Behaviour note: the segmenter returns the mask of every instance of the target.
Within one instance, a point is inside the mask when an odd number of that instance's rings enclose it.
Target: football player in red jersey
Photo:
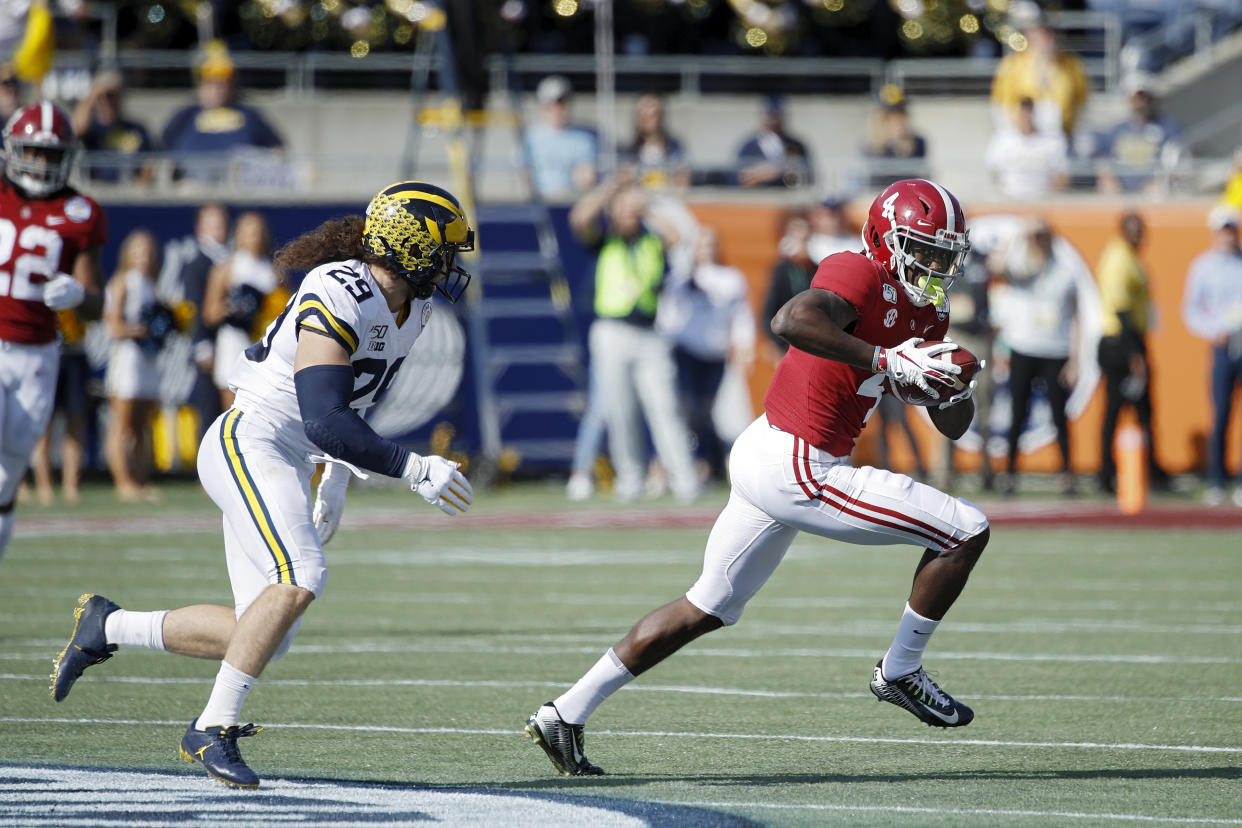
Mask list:
[[[98,318],[101,307],[99,253],[106,236],[105,216],[96,202],[66,185],[76,150],[76,138],[66,115],[46,100],[23,107],[12,115],[3,129],[4,174],[0,181],[0,558],[4,554],[13,530],[13,506],[17,489],[29,465],[31,453],[47,425],[54,400],[59,360],[59,341],[55,312],[74,307],[83,318]]]
[[[957,366],[935,357],[956,347],[950,343],[919,350],[919,342],[946,338],[950,313],[945,291],[961,270],[969,247],[962,209],[954,196],[933,181],[904,179],[886,188],[874,201],[862,233],[866,253],[841,252],[823,259],[809,289],[792,297],[773,318],[772,329],[792,346],[780,363],[765,399],[766,411],[736,441],[730,458],[731,494],[708,539],[701,576],[685,595],[645,616],[567,692],[540,707],[528,720],[526,732],[567,776],[604,773],[584,756],[583,725],[599,704],[625,684],[699,636],[739,620],[747,602],[768,580],[799,531],[862,546],[911,544],[924,550],[893,643],[873,669],[870,687],[877,698],[898,705],[933,727],[968,725],[974,713],[937,686],[921,666],[928,639],[959,594],[989,538],[988,520],[976,506],[896,473],[848,464],[854,442],[891,381],[936,390],[928,372],[961,373]],[[974,415],[973,383],[951,397],[946,387],[940,403],[927,408],[937,429],[953,440],[964,434]]]

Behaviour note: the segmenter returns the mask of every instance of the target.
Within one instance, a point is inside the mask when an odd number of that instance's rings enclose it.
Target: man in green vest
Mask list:
[[[612,463],[616,471],[615,495],[622,501],[636,499],[642,488],[646,463],[645,440],[637,419],[640,404],[659,458],[668,473],[670,486],[677,499],[688,502],[697,497],[700,488],[693,464],[689,433],[677,403],[676,371],[669,344],[653,329],[666,269],[666,250],[677,242],[676,230],[648,214],[645,195],[623,176],[612,176],[577,202],[569,215],[574,234],[598,252],[594,283],[596,320],[590,330],[589,349],[599,393],[603,394]]]

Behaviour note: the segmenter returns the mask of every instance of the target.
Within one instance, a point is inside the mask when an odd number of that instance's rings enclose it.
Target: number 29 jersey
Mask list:
[[[791,346],[778,366],[764,401],[769,423],[837,457],[849,456],[865,423],[883,394],[885,375],[809,354]],[[915,336],[927,340],[942,340],[950,324],[948,299],[939,306],[916,307],[899,284],[882,266],[860,253],[846,252],[832,255],[822,260],[809,288],[828,290],[849,302],[859,315],[850,333],[874,346],[893,347]]]
[[[57,337],[56,315],[43,301],[44,284],[57,272],[71,272],[77,253],[103,244],[106,239],[106,221],[103,211],[93,199],[66,188],[48,198],[34,199],[27,197],[6,179],[0,177],[0,340],[31,345],[50,343]]]
[[[229,373],[229,384],[236,394],[234,407],[273,426],[279,442],[299,458],[320,451],[305,435],[293,377],[297,344],[300,336],[328,336],[348,351],[355,379],[349,406],[361,414],[383,398],[410,350],[432,316],[432,300],[413,299],[407,316],[400,325],[386,302],[368,266],[357,260],[323,264],[309,272],[283,312],[268,325],[263,337],[237,358]]]

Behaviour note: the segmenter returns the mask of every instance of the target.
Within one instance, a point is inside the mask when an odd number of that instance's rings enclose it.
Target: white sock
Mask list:
[[[922,664],[922,655],[932,634],[941,622],[923,617],[913,610],[907,602],[892,644],[883,659],[882,674],[887,679],[895,679],[918,670]]]
[[[242,672],[223,660],[206,706],[196,721],[196,729],[201,730],[215,726],[228,727],[239,723],[240,710],[249,692],[257,683],[258,679]]]
[[[163,623],[168,611],[141,612],[119,609],[108,615],[105,621],[105,635],[107,642],[115,644],[119,647],[134,647],[157,650],[164,650]]]
[[[0,513],[0,559],[3,559],[6,550],[13,532],[14,520],[12,511]]]
[[[611,649],[572,687],[553,702],[563,721],[569,724],[585,724],[586,720],[603,701],[633,679],[635,678]]]

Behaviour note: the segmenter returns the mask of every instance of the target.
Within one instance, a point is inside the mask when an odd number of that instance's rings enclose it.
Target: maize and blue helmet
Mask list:
[[[362,240],[367,252],[381,259],[409,284],[418,298],[427,299],[437,290],[451,302],[457,302],[473,277],[454,262],[457,253],[474,250],[475,235],[458,200],[449,192],[429,184],[407,181],[391,185],[375,196],[367,207]],[[442,282],[434,281],[443,273],[450,277]]]

